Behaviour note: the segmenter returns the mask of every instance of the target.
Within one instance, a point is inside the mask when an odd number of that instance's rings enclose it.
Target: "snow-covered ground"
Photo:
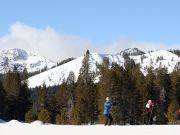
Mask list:
[[[67,125],[60,125],[44,124],[40,123],[42,122],[37,121],[30,124],[26,123],[21,123],[15,120],[13,120],[9,122],[0,123],[0,133],[3,135],[179,135],[180,133],[179,134],[180,125],[154,125],[128,126],[130,125],[124,126],[116,126],[92,125],[77,126]]]

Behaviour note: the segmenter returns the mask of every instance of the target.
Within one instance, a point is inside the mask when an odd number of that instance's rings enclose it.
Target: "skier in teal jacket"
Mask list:
[[[105,121],[105,127],[107,125],[111,125],[113,120],[113,118],[110,111],[112,105],[114,105],[110,102],[110,98],[108,97],[106,97],[106,100],[104,104],[104,115],[106,120]]]

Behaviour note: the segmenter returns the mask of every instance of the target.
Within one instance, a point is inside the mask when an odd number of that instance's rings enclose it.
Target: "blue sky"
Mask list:
[[[129,39],[134,41],[143,42],[148,42],[153,43],[164,44],[169,47],[176,44],[176,46],[180,44],[180,1],[176,0],[0,0],[0,36],[3,37],[9,33],[8,31],[13,24],[18,21],[30,27],[38,29],[45,29],[47,26],[52,28],[55,31],[70,36],[77,36],[84,40],[89,41],[93,43],[95,47],[106,46],[120,39]]]
[[[167,44],[175,44],[180,43],[180,1],[176,0],[88,0],[90,1],[84,0],[0,0],[0,19],[1,17],[0,26],[0,35],[7,33],[9,25],[16,21],[20,21],[31,26],[41,28],[48,26],[52,27],[57,31],[62,32],[69,35],[77,35],[84,38],[91,40],[94,42],[103,43],[110,42],[120,37],[124,37],[131,38],[137,40],[147,41],[154,42],[161,42]]]

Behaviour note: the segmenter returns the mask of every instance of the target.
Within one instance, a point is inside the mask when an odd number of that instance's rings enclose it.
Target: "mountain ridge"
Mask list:
[[[75,76],[75,80],[76,82],[79,75],[79,71],[81,67],[83,58],[83,56],[77,58],[76,59],[50,70],[47,71],[38,75],[32,77],[28,79],[29,83],[29,87],[32,88],[39,86],[40,86],[44,83],[48,86],[60,85],[63,81],[63,80],[68,78],[69,72],[74,72]],[[168,68],[167,69],[168,73],[171,73],[174,69],[175,67],[180,65],[180,59],[177,55],[166,50],[157,50],[159,51],[155,51],[141,54],[142,55],[133,55],[129,54],[127,57],[133,60],[136,64],[140,64],[140,69],[144,75],[145,74],[147,73],[147,68],[151,66],[155,69],[159,68],[160,66]],[[106,57],[109,59],[110,65],[114,62],[122,66],[124,66],[125,60],[123,53],[115,54],[106,54],[90,53],[90,56],[91,70],[96,73],[98,70],[97,64],[101,64],[103,62],[103,58]],[[95,82],[98,82],[99,78],[99,76],[97,76]]]
[[[26,68],[29,73],[36,72],[36,71],[40,71],[45,68],[49,69],[50,68],[56,65],[56,63],[42,56],[40,56],[36,53],[28,51],[23,50],[18,48],[9,48],[11,49],[4,50],[0,50],[0,73],[3,74],[10,70],[11,71],[13,70],[15,66],[19,72],[21,72]]]

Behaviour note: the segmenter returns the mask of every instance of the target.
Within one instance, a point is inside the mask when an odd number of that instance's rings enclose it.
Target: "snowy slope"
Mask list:
[[[0,123],[0,133],[4,135],[179,135],[179,130],[180,126],[178,125],[153,125],[149,126],[145,125],[139,126],[114,126],[94,125],[83,125],[79,126],[67,125],[63,125],[41,124],[41,122],[34,122],[30,124],[26,123],[21,123],[15,120],[5,123]]]
[[[76,81],[79,75],[79,71],[82,65],[83,56],[80,57],[74,60],[62,65],[37,75],[30,78],[29,79],[29,86],[30,88],[34,88],[34,87],[42,85],[44,82],[46,85],[47,86],[52,86],[56,85],[61,84],[64,79],[66,79],[71,71],[74,72],[76,79],[75,77]],[[89,55],[91,56],[90,57],[91,69],[92,71],[97,72],[98,68],[97,69],[97,64],[101,64],[103,60],[103,57],[108,57],[110,62],[110,63],[115,62],[116,62],[121,65],[123,65],[124,61],[124,59],[119,55],[109,55],[93,53]]]
[[[66,79],[68,76],[70,71],[74,72],[74,73],[76,77],[76,81],[79,74],[79,70],[80,70],[82,64],[83,56],[82,56],[78,58],[65,64],[37,75],[30,78],[29,79],[29,87],[32,88],[42,85],[44,83],[48,86],[50,86],[57,85],[62,83],[63,79]],[[153,52],[144,54],[143,52],[142,55],[135,55],[131,53],[130,52],[129,57],[135,61],[135,63],[139,63],[141,68],[141,71],[145,74],[148,67],[152,66],[155,69],[159,68],[160,66],[163,67],[165,66],[168,70],[169,73],[173,71],[174,67],[176,66],[179,61],[180,63],[180,57],[168,51],[164,50],[161,50]],[[104,56],[105,57],[109,58],[110,64],[113,62],[115,62],[123,67],[125,60],[123,57],[123,53],[122,52],[119,54],[114,55],[106,54],[91,53],[90,56],[91,70],[95,72],[97,72],[98,71],[97,64],[101,64],[103,60]],[[98,81],[98,78],[96,78],[96,81]],[[135,52],[136,54],[138,53],[136,52]],[[132,48],[131,51],[132,53]]]
[[[152,53],[147,53],[143,55],[135,56],[130,56],[130,58],[131,58],[136,62],[134,63],[139,63],[141,67],[141,71],[144,73],[146,73],[146,69],[151,66],[155,69],[156,69],[160,67],[165,67],[167,68],[169,73],[171,73],[174,69],[176,65],[177,65],[179,61],[180,63],[180,57],[179,57],[176,55],[168,51],[164,50],[158,50],[160,51],[150,52]]]
[[[1,50],[0,51],[0,73],[4,73],[8,71],[9,70],[13,70],[14,66],[16,66],[18,70],[19,71],[23,71],[24,68],[27,68],[28,72],[32,72],[39,71],[45,68],[45,67],[50,68],[56,65],[55,63],[49,60],[44,57],[40,56],[35,53],[28,51],[26,51],[21,49],[13,48],[15,49]]]

